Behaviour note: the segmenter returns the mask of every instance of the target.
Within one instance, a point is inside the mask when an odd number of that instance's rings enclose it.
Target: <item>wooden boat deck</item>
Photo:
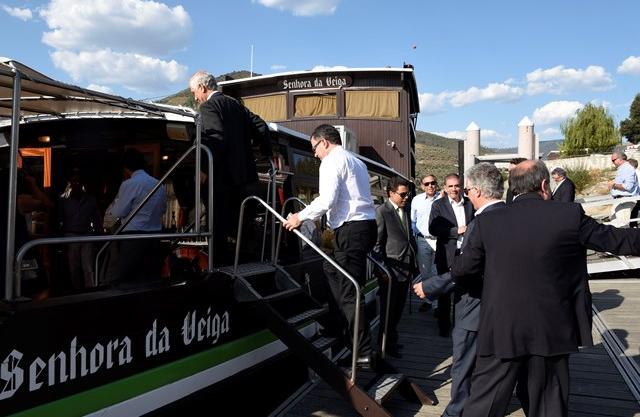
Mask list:
[[[401,323],[401,342],[404,346],[402,359],[390,358],[390,361],[439,402],[434,406],[421,406],[408,403],[395,393],[385,405],[394,417],[416,416],[421,417],[440,416],[449,401],[450,387],[451,341],[437,335],[437,324],[431,312],[423,313],[417,311],[418,302],[414,301],[412,315],[406,310]],[[571,379],[569,413],[570,417],[640,417],[640,404],[623,375],[608,353],[599,330],[594,322],[594,347],[584,349],[571,357],[570,364]],[[640,278],[619,280],[590,280],[594,306],[599,312],[599,322],[604,322],[622,343],[626,358],[640,365]],[[358,417],[346,400],[339,396],[320,380],[274,416],[286,417]],[[520,417],[525,415],[514,397],[509,410],[509,416]],[[631,374],[626,375],[627,381],[635,376]]]

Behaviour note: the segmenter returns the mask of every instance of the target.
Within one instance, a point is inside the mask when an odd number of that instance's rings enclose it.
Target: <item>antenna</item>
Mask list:
[[[254,50],[254,46],[252,43],[251,47],[250,60],[250,78],[254,77],[253,76],[253,58]]]

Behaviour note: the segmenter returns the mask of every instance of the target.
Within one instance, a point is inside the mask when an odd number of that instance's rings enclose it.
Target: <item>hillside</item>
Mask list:
[[[156,101],[157,102],[170,105],[191,107],[195,109],[196,105],[195,101],[189,89],[182,90],[177,93]],[[245,70],[235,71],[229,73],[223,74],[216,78],[217,82],[231,80],[235,79],[246,78],[250,77],[250,72]],[[262,74],[253,73],[254,76],[258,76]]]
[[[416,176],[420,178],[425,175],[432,174],[436,176],[440,182],[447,174],[458,171],[458,167],[457,163],[458,157],[458,144],[461,140],[447,138],[427,132],[416,131],[416,147],[415,151],[416,159]]]

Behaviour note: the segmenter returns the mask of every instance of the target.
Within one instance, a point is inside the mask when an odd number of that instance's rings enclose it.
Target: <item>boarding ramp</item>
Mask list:
[[[634,222],[640,222],[640,217],[631,218],[630,213],[631,208],[640,200],[640,196],[628,197],[614,199],[610,196],[595,196],[575,201],[581,204],[586,214],[604,224],[609,224],[616,227],[627,228]],[[604,252],[596,252],[588,249],[587,254],[587,266],[589,275],[620,271],[626,271],[640,269],[640,257],[630,256],[619,256]],[[621,213],[624,211],[629,211],[626,213]]]

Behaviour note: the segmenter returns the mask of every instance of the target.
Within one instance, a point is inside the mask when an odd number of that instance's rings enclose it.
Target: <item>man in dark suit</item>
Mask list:
[[[223,251],[228,237],[235,238],[240,204],[246,196],[258,194],[258,176],[252,148],[252,144],[258,146],[263,157],[271,157],[271,146],[268,126],[260,117],[254,114],[236,100],[217,91],[217,83],[213,75],[203,71],[198,71],[190,78],[189,87],[196,100],[200,104],[199,111],[202,122],[202,143],[212,151],[214,162],[214,228],[215,232],[214,245],[217,255]],[[203,162],[203,178],[206,178],[206,166]],[[248,207],[246,219],[251,218]],[[245,229],[252,226],[245,224]]]
[[[445,177],[444,187],[447,197],[439,199],[433,203],[429,223],[429,233],[436,237],[436,247],[435,262],[438,275],[448,271],[455,255],[461,246],[467,225],[473,217],[473,208],[471,203],[463,196],[460,178],[457,174],[450,174]],[[438,298],[438,320],[439,334],[444,337],[448,336],[451,325],[451,294],[447,292]]]
[[[511,170],[520,163],[526,160],[526,158],[518,157],[514,158],[513,158],[509,161],[508,170],[509,172],[513,171]],[[513,202],[514,196],[512,189],[513,188],[509,186],[507,189],[506,196],[505,198],[506,204],[510,204]]]
[[[381,320],[378,341],[381,346],[386,322],[386,353],[397,358],[401,357],[399,350],[397,326],[401,317],[407,296],[410,279],[416,270],[415,255],[416,242],[411,231],[411,225],[407,202],[410,196],[410,183],[398,177],[394,177],[387,186],[388,201],[376,208],[377,240],[374,250],[391,270],[393,276],[383,278],[388,282],[381,282],[379,291]],[[389,280],[391,285],[389,316],[388,323],[386,319],[387,297],[389,289]]]
[[[462,277],[483,275],[482,306],[478,334],[476,366],[472,377],[471,394],[464,408],[464,417],[504,416],[517,378],[525,374],[529,403],[528,416],[567,416],[569,385],[568,355],[583,345],[591,345],[591,297],[587,279],[586,248],[623,255],[640,254],[640,232],[603,225],[585,215],[580,205],[550,201],[549,172],[542,161],[524,161],[511,172],[510,183],[516,196],[513,203],[502,210],[484,214],[476,220],[474,233],[470,236],[464,251],[456,260],[451,271],[454,276]]]
[[[552,193],[552,200],[563,202],[573,202],[575,199],[575,185],[567,176],[566,172],[563,168],[557,167],[551,171],[551,176],[557,185],[556,186]]]
[[[460,416],[470,392],[471,377],[475,362],[478,325],[480,316],[480,310],[482,287],[482,279],[475,279],[455,285],[455,323],[452,334],[453,359],[450,372],[452,381],[450,401],[442,415],[444,417]],[[505,207],[505,203],[501,200],[503,193],[503,180],[499,171],[494,165],[487,163],[480,163],[469,168],[465,174],[465,193],[476,210],[474,219],[470,222],[465,233],[466,237],[460,250],[464,252],[467,243],[474,232],[477,219],[487,213],[500,210]],[[414,284],[414,290],[419,297],[433,299],[441,294],[454,287],[454,277],[448,272],[442,275],[438,275],[431,278],[427,277],[421,282]]]

